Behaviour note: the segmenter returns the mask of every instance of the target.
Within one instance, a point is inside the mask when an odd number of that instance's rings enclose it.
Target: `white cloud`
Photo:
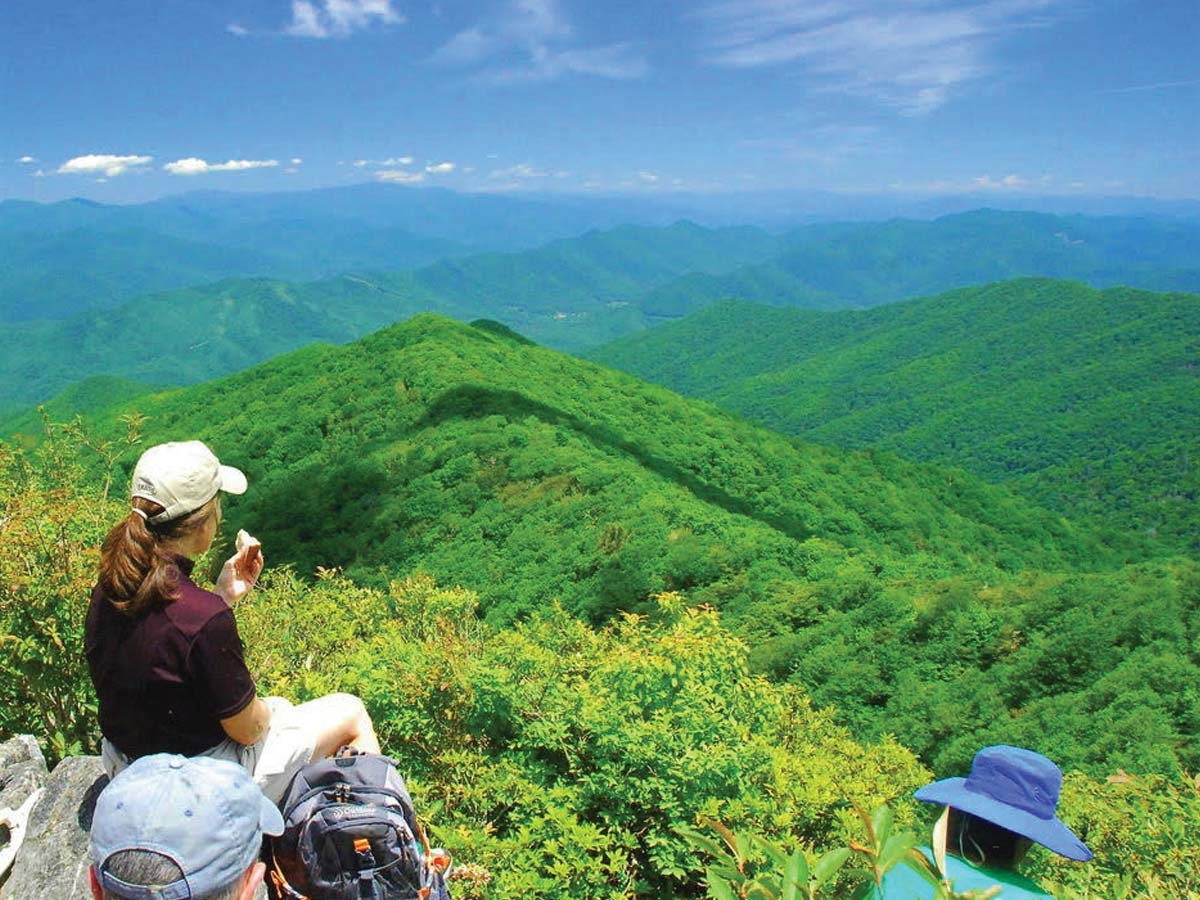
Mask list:
[[[453,162],[445,161],[440,163],[427,165],[425,171],[431,174],[447,174],[454,171],[456,166]]]
[[[640,53],[627,42],[591,47],[577,45],[574,29],[561,10],[558,0],[509,0],[501,14],[460,31],[434,53],[432,59],[439,64],[463,67],[490,67],[486,77],[500,83],[508,83],[551,80],[567,74],[589,75],[613,79],[639,78],[647,73],[648,65]]]
[[[271,168],[279,165],[278,160],[230,160],[223,163],[210,163],[200,158],[184,158],[165,164],[163,169],[173,175],[192,176],[214,172],[243,171],[262,168]]]
[[[392,0],[292,0],[292,21],[285,29],[285,33],[295,36],[316,38],[343,37],[357,31],[366,29],[376,22],[380,24],[400,24],[406,20],[392,8]]]
[[[153,156],[129,155],[90,154],[70,159],[62,164],[57,171],[61,174],[92,174],[101,173],[108,177],[115,177],[123,174],[131,169],[136,169],[147,165],[153,160]]]
[[[414,160],[412,156],[400,156],[380,160],[360,159],[353,161],[352,165],[357,168],[373,167],[384,168],[391,168],[409,166],[413,164]]]
[[[290,163],[294,166],[300,166],[303,162],[303,158],[291,158]]]
[[[1019,29],[1051,24],[1062,0],[827,0],[708,0],[697,14],[707,28],[707,58],[711,63],[728,67],[796,66],[813,77],[818,89],[840,91],[869,98],[909,114],[924,114],[941,107],[966,84],[993,72],[998,64],[993,60],[996,44]]]
[[[643,182],[649,184],[655,184],[661,179],[656,173],[645,171],[639,171],[637,174],[639,179]]]
[[[552,173],[546,170],[536,168],[528,163],[521,163],[508,168],[495,170],[490,173],[489,178],[498,180],[529,179],[550,177]]]
[[[1028,188],[1031,184],[1030,180],[1016,174],[1009,174],[995,180],[989,176],[981,176],[973,179],[973,185],[977,188],[990,191],[1021,190]]]
[[[18,162],[21,164],[32,164],[37,162],[37,159],[34,157],[26,155],[19,158]]]
[[[380,170],[375,173],[375,177],[380,181],[399,184],[417,184],[425,181],[427,175],[423,172],[411,172],[400,170]]]
[[[891,190],[904,193],[963,194],[974,194],[982,192],[997,193],[1007,192],[1018,193],[1034,190],[1040,193],[1059,194],[1076,190],[1084,185],[1077,182],[1060,183],[1051,175],[1043,175],[1033,178],[1014,173],[997,177],[983,175],[966,179],[945,178],[919,182],[895,182],[888,185]]]
[[[227,32],[237,37],[244,37],[249,35],[249,30],[245,27],[237,23],[229,23],[226,27]]]

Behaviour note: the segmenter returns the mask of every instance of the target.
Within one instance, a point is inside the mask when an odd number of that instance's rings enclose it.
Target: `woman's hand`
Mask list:
[[[225,562],[216,584],[216,592],[231,606],[247,594],[256,584],[264,565],[260,542],[248,534],[243,530],[239,530],[237,537],[237,552]]]

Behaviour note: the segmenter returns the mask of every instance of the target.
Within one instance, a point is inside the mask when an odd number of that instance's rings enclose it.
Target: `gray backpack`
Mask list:
[[[271,839],[271,884],[277,896],[289,900],[450,900],[445,880],[450,860],[445,851],[430,849],[416,817],[411,798],[392,759],[344,748],[337,756],[309,763],[296,774],[282,805],[285,827],[283,834]]]

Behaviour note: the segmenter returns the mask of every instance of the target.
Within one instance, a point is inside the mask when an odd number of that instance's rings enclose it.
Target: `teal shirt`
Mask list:
[[[948,854],[946,858],[947,874],[956,892],[985,889],[1000,886],[1002,891],[995,895],[995,900],[1053,900],[1052,896],[1042,890],[1032,881],[1009,871],[977,868],[957,857]],[[875,889],[874,900],[930,900],[934,895],[934,889],[910,867],[903,863],[895,866],[884,875],[882,889]],[[927,857],[931,856],[930,852],[923,848]]]

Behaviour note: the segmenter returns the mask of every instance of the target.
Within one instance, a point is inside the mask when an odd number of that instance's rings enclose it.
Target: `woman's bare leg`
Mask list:
[[[320,759],[331,755],[342,746],[347,744],[365,752],[380,753],[380,747],[370,717],[360,698],[346,693],[334,693],[299,705],[295,711],[302,715],[308,726],[316,736],[312,760]]]

